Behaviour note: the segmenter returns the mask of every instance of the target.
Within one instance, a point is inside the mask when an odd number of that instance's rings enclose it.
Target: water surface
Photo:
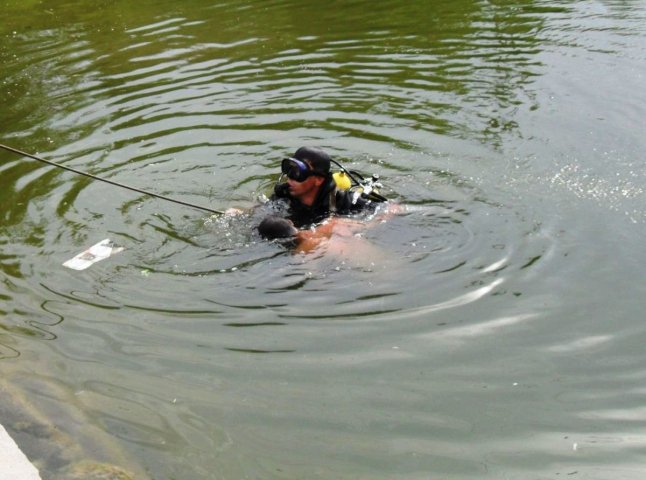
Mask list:
[[[645,227],[646,5],[643,1],[521,2],[331,2],[324,6],[291,0],[213,4],[197,1],[178,2],[4,2],[0,39],[0,131],[2,142],[85,171],[216,209],[253,206],[278,178],[280,159],[302,145],[321,146],[353,170],[382,175],[385,195],[408,208],[403,214],[368,225],[360,237],[348,239],[341,254],[325,247],[304,257],[256,237],[257,215],[223,218],[96,182],[4,152],[0,153],[0,266],[0,351],[2,374],[46,414],[58,410],[86,419],[78,425],[62,415],[53,421],[80,441],[100,430],[154,479],[323,478],[553,478],[642,479],[646,441],[643,272]],[[61,267],[63,262],[107,236],[126,250],[81,273]],[[40,458],[44,479],[61,466]]]

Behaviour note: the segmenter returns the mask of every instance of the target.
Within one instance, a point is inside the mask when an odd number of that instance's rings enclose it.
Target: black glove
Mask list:
[[[281,184],[276,184],[274,188],[274,196],[277,198],[285,198],[289,197],[289,185],[286,183],[279,183]]]

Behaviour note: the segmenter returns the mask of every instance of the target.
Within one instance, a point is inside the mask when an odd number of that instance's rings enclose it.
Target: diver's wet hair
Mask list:
[[[284,218],[275,216],[268,216],[262,220],[258,227],[259,234],[264,238],[269,240],[280,239],[288,239],[294,237],[298,231],[290,221]]]

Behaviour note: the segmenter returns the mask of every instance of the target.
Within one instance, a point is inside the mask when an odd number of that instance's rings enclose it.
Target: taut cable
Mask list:
[[[104,178],[63,165],[23,151],[17,149],[6,145],[0,144],[0,148],[13,153],[42,162],[43,163],[84,176],[96,180],[139,193],[167,201],[205,211],[210,213],[223,215],[224,212],[206,207],[179,200],[155,193],[144,190],[121,183]]]

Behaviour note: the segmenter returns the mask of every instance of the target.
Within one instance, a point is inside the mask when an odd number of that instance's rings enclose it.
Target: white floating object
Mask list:
[[[100,261],[110,257],[110,256],[123,251],[123,247],[114,247],[114,244],[109,239],[105,239],[67,261],[62,266],[76,270],[83,270]]]

